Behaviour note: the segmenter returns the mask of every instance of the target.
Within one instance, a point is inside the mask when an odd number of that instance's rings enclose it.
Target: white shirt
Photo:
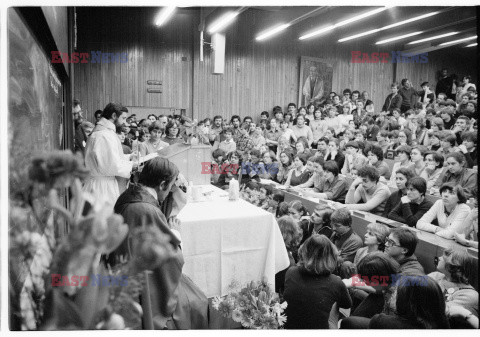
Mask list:
[[[119,186],[116,177],[129,178],[132,170],[133,162],[129,161],[129,155],[124,155],[122,145],[115,131],[115,125],[103,117],[97,124],[87,142],[85,154],[85,166],[90,171],[83,188],[86,191],[92,194],[97,202],[108,202],[112,208],[120,194]]]

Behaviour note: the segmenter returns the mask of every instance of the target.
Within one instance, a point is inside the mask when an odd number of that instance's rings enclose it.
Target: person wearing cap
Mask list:
[[[433,103],[435,100],[435,95],[429,88],[429,83],[430,82],[426,81],[421,84],[421,86],[422,90],[417,93],[420,98],[420,102],[425,106],[430,103]]]

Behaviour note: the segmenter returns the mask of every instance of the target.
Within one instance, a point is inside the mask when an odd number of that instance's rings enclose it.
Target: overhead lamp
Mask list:
[[[416,44],[433,40],[458,34],[460,32],[451,32],[449,33],[438,35],[431,37],[423,39],[410,42],[407,44]]]
[[[377,45],[382,44],[388,43],[394,41],[406,38],[413,36],[418,35],[422,33],[422,31],[417,31],[419,32],[416,32],[404,35],[391,38],[383,40],[376,42]]]
[[[164,24],[171,16],[176,8],[175,6],[170,6],[168,7],[164,7],[159,13],[156,18],[155,23],[156,26],[160,26]]]
[[[361,33],[344,38],[338,40],[338,42],[343,42],[358,38],[364,36],[373,34],[383,30],[385,30],[396,27],[416,21],[427,18],[429,17],[440,13],[438,10],[437,12],[433,12],[429,13],[416,17],[399,22],[386,26],[376,29]]]
[[[472,39],[476,39],[477,37],[477,35],[473,36],[465,38],[464,38],[457,40],[446,42],[439,45],[442,46],[458,43],[465,41],[472,40]]]
[[[216,33],[224,28],[235,19],[235,17],[239,15],[240,14],[239,10],[234,12],[230,12],[225,14],[212,24],[208,30],[210,34]]]
[[[290,24],[281,24],[275,28],[268,30],[263,33],[262,33],[257,37],[256,38],[257,41],[260,41],[272,36],[275,34],[280,32],[284,30],[290,26]]]
[[[470,47],[477,46],[477,43],[473,43],[468,45],[465,47]]]
[[[299,40],[303,40],[306,39],[322,34],[326,32],[334,29],[354,22],[382,12],[389,8],[393,7],[391,6],[386,6],[384,7],[378,8],[374,10],[358,15],[346,20],[340,22],[315,31],[300,37]]]

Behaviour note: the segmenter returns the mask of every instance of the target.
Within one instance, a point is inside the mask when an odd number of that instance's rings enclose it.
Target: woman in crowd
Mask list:
[[[148,127],[150,136],[149,140],[139,143],[139,148],[140,156],[145,156],[151,153],[157,152],[157,151],[169,146],[169,143],[162,141],[162,135],[163,131],[161,130],[162,125],[160,121],[155,121]]]
[[[343,135],[343,138],[341,142],[340,143],[340,149],[345,152],[346,148],[345,148],[347,143],[355,140],[355,136],[352,130],[348,129],[346,129]]]
[[[288,304],[285,314],[288,318],[284,328],[289,329],[328,329],[329,325],[328,320],[332,306],[336,303],[341,308],[347,309],[351,307],[352,301],[344,284],[338,276],[332,275],[337,265],[338,252],[336,248],[326,236],[322,235],[314,234],[302,244],[299,250],[299,265],[290,268],[287,272],[285,279],[285,285],[284,298]]]
[[[150,133],[148,132],[148,128],[142,127],[140,128],[139,129],[139,134],[138,139],[140,143],[147,141],[150,139]]]
[[[302,115],[298,115],[296,125],[293,126],[292,129],[294,133],[297,138],[301,137],[305,137],[307,140],[309,147],[313,141],[313,135],[311,130],[309,126],[305,124],[305,117]]]
[[[287,124],[287,127],[289,127],[293,126],[293,121],[294,117],[293,117],[292,113],[288,112],[286,112],[284,116],[284,120]]]
[[[309,122],[308,121],[307,126],[313,119],[314,121],[314,117],[315,105],[313,104],[309,104],[307,107],[307,112],[305,116],[306,120],[307,118]]]
[[[453,183],[456,185],[461,185],[467,198],[472,197],[472,191],[475,186],[477,186],[477,173],[473,170],[465,167],[466,163],[465,157],[462,153],[458,152],[454,152],[447,155],[445,161],[445,165],[446,169],[434,185],[434,187],[438,187],[445,183]]]
[[[280,138],[284,138],[287,142],[288,146],[289,145],[293,142],[295,142],[297,141],[297,137],[295,135],[293,131],[289,126],[288,122],[285,120],[284,120],[280,122],[280,124],[279,137],[277,141],[280,142]]]
[[[425,152],[425,162],[426,166],[420,176],[426,180],[427,184],[427,191],[429,191],[435,184],[441,175],[444,169],[443,167],[444,161],[444,157],[437,152]]]
[[[180,123],[174,120],[173,120],[169,122],[168,122],[165,129],[165,137],[162,138],[162,142],[163,141],[171,145],[178,143],[183,143],[183,139],[179,137],[179,133]]]
[[[326,131],[327,127],[326,121],[321,118],[322,116],[321,110],[316,110],[314,114],[315,119],[310,122],[310,128],[312,129],[313,137],[312,147],[317,148],[317,144],[319,139],[323,137]]]
[[[396,155],[398,156],[399,161],[396,161],[393,166],[389,183],[390,186],[395,186],[396,172],[399,168],[404,167],[408,168],[412,166],[411,157],[411,147],[407,145],[403,145],[405,146],[401,146],[397,147],[396,151]]]
[[[426,128],[425,121],[423,118],[419,117],[413,119],[411,125],[412,137],[413,141],[414,139],[418,145],[425,145],[425,146],[429,144],[428,129]]]
[[[414,171],[417,176],[419,176],[422,174],[426,167],[426,163],[424,162],[424,158],[425,154],[428,150],[426,146],[421,145],[417,145],[412,147],[411,153],[410,157],[413,164],[411,167]]]
[[[406,224],[410,227],[415,227],[419,219],[433,206],[432,202],[426,199],[425,196],[427,189],[425,179],[418,177],[413,177],[408,179],[406,186],[406,195],[403,195],[397,203],[393,205],[391,211],[384,215],[390,219]],[[403,168],[396,172],[401,175],[403,170],[405,170],[404,175],[406,177],[406,172],[411,171],[407,169]]]
[[[345,158],[344,154],[340,151],[340,142],[338,139],[334,138],[329,141],[328,146],[328,153],[324,159],[327,161],[332,160],[336,162],[340,171],[343,167],[344,166]]]
[[[276,178],[279,168],[274,153],[271,151],[267,151],[262,154],[263,170],[260,172],[259,177],[263,179],[268,179],[274,181],[276,180]]]
[[[422,216],[417,223],[417,227],[418,229],[434,233],[439,236],[449,239],[453,239],[455,232],[461,233],[465,233],[467,225],[465,221],[470,212],[470,208],[466,203],[466,197],[462,187],[451,183],[446,183],[441,186],[440,191],[441,199],[436,201],[429,211]],[[432,224],[435,219],[439,226]]]
[[[289,150],[285,150],[281,151],[278,158],[279,166],[279,170],[277,174],[277,181],[282,184],[287,180],[287,176],[289,172],[293,169],[294,165],[293,164],[293,152]]]
[[[266,144],[266,140],[263,136],[262,134],[263,134],[262,130],[260,127],[256,127],[254,133],[253,131],[252,142],[253,148],[259,150],[261,146]]]
[[[477,142],[477,132],[463,132],[461,136],[462,143],[459,147],[459,149],[464,155],[466,159],[466,167],[471,168],[477,165],[477,148],[476,150]]]
[[[472,247],[478,249],[478,243],[479,239],[478,230],[478,190],[476,186],[472,191],[473,195],[473,208],[465,221],[466,223],[466,229],[465,234],[461,233],[454,233],[455,241],[463,245],[468,247]]]
[[[337,110],[335,107],[331,107],[327,109],[328,115],[328,117],[324,119],[327,126],[327,128],[333,128],[334,130],[334,135],[338,135],[340,132],[342,127],[340,123],[340,119],[337,116]]]
[[[397,190],[392,193],[386,202],[384,211],[382,215],[384,217],[388,217],[388,216],[395,206],[396,206],[401,202],[401,198],[407,195],[407,181],[415,176],[415,174],[412,169],[403,167],[396,171],[395,176],[395,181]]]
[[[458,305],[470,311],[478,317],[479,294],[471,284],[475,276],[475,268],[476,262],[466,249],[460,249],[456,250],[448,247],[438,259],[437,271],[429,274],[439,285],[445,295],[448,313],[448,308]],[[464,327],[466,322],[462,322],[456,319],[449,319],[453,329]]]
[[[285,275],[288,269],[294,266],[298,260],[298,246],[301,236],[301,234],[296,221],[291,217],[286,215],[281,217],[277,221],[278,225],[282,235],[283,240],[287,249],[287,253],[289,257],[290,263],[289,267],[275,274],[275,292],[276,292],[282,295],[284,291]]]
[[[367,157],[369,161],[369,164],[377,169],[380,175],[380,177],[383,177],[385,182],[387,182],[390,178],[390,169],[388,165],[383,159],[384,158],[383,151],[381,148],[375,145],[372,145],[368,150],[368,155]]]
[[[434,117],[431,124],[431,130],[432,132],[436,132],[443,131],[444,129],[444,123],[442,118],[438,117]]]
[[[378,314],[372,317],[368,326],[369,329],[447,329],[450,327],[445,313],[446,305],[442,290],[436,282],[429,277],[423,277],[421,282],[413,284],[399,286],[397,290],[396,305],[396,311],[394,315]]]
[[[387,151],[391,145],[390,141],[389,140],[390,132],[385,130],[381,130],[377,135],[378,147],[380,147],[381,148],[385,158]]]
[[[364,237],[364,241],[365,247],[360,248],[357,252],[354,259],[354,265],[357,266],[363,258],[369,254],[374,252],[379,251],[383,252],[385,248],[385,244],[386,240],[390,233],[390,229],[386,226],[382,224],[376,223],[371,223],[367,225],[367,231]]]
[[[441,148],[437,151],[445,157],[449,154],[457,151],[456,142],[456,136],[453,135],[449,133],[445,133],[441,139],[440,141],[441,145]]]
[[[338,117],[337,117],[340,123],[340,133],[344,133],[349,127],[349,122],[353,120],[353,116],[350,112],[350,104],[348,103],[343,105],[342,110],[342,114],[339,114]]]
[[[218,178],[217,186],[224,189],[228,189],[231,179],[239,180],[239,176],[241,168],[241,155],[238,151],[233,151],[228,153],[225,161],[221,168],[221,173]]]
[[[295,144],[296,154],[304,154],[308,157],[312,156],[311,155],[311,152],[309,148],[308,149],[308,144],[305,138],[304,137],[300,137]]]
[[[441,147],[441,140],[440,142],[441,137],[441,133],[437,131],[438,132],[433,132],[430,136],[429,140],[429,144],[427,148],[431,151],[438,151]]]
[[[288,173],[287,178],[285,184],[286,187],[295,186],[305,183],[309,180],[311,173],[306,169],[306,165],[308,157],[302,153],[296,155],[293,162],[294,168]]]
[[[345,148],[346,153],[344,165],[341,173],[345,175],[351,175],[351,171],[355,168],[358,169],[368,164],[368,160],[362,153],[361,149],[356,141],[353,141],[346,143]]]

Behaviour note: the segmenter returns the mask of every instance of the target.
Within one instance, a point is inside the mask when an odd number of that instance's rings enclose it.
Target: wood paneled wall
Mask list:
[[[145,8],[106,8],[86,9],[78,8],[78,51],[100,50],[110,52],[128,52],[129,58],[128,63],[112,64],[78,64],[75,68],[75,97],[83,101],[83,107],[88,109],[88,118],[91,119],[94,111],[105,106],[110,101],[120,101],[126,105],[151,107],[168,106],[187,109],[187,115],[197,118],[211,117],[220,114],[227,118],[235,114],[242,116],[258,116],[262,110],[271,111],[276,104],[285,108],[289,102],[297,103],[301,55],[325,59],[334,64],[333,91],[340,92],[345,88],[368,91],[377,107],[382,106],[394,76],[394,64],[388,63],[357,64],[351,63],[351,50],[366,52],[385,52],[385,48],[363,45],[361,40],[346,44],[328,43],[321,39],[298,41],[298,32],[287,30],[280,36],[262,43],[255,42],[254,35],[263,27],[269,24],[264,12],[259,10],[249,10],[241,14],[238,19],[226,32],[225,74],[212,75],[212,52],[205,46],[204,61],[199,62],[199,11],[191,10],[175,17],[163,29],[156,29],[153,25],[153,18],[159,9]],[[396,71],[398,81],[407,76],[417,89],[422,81],[429,80],[434,89],[436,72],[443,67],[448,67],[452,73],[474,75],[476,71],[476,61],[470,57],[458,62],[459,57],[451,54],[447,51],[438,51],[429,55],[429,64],[398,64]],[[148,94],[146,82],[149,78],[163,81],[163,94]],[[206,33],[206,41],[210,42],[210,37]]]

